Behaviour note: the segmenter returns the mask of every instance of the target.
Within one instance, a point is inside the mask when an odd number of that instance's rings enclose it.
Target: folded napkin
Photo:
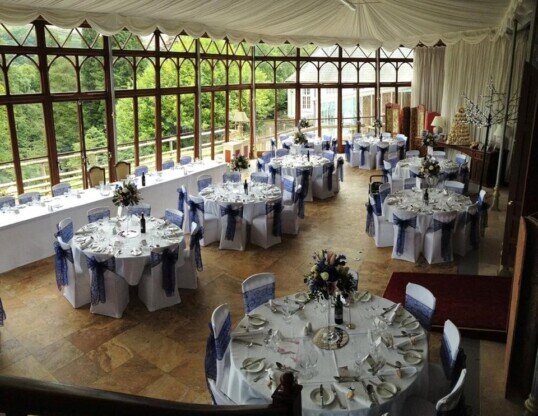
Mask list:
[[[343,394],[349,402],[351,400],[347,398],[347,394],[349,390],[349,386],[354,388],[354,395],[352,399],[360,405],[368,408],[372,406],[372,403],[364,391],[360,383],[334,383],[336,390]]]
[[[421,334],[404,340],[401,342],[395,345],[397,349],[398,348],[402,348],[403,347],[416,345],[417,343],[425,337],[425,333],[421,333]]]
[[[417,368],[412,366],[406,366],[408,367],[404,367],[398,368],[400,369],[390,367],[386,367],[380,370],[377,374],[381,376],[385,376],[390,377],[395,376],[400,378],[407,377],[411,376],[417,373]]]
[[[393,324],[394,320],[399,312],[401,308],[401,303],[398,303],[395,308],[388,313],[385,318],[386,321],[391,325]]]

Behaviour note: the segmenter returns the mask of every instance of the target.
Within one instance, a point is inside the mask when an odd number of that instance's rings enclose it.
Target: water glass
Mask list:
[[[285,323],[290,324],[292,319],[292,307],[290,303],[287,299],[282,303],[281,311],[282,309],[283,319]]]

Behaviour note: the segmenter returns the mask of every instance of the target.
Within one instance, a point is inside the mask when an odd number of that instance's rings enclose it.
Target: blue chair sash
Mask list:
[[[373,214],[374,210],[369,201],[365,204],[367,211],[366,230],[365,230],[367,234],[371,237],[375,237],[375,230]]]
[[[300,218],[304,218],[304,200],[308,194],[309,186],[309,181],[311,170],[307,169],[303,169],[299,168],[296,173],[296,176],[301,176],[301,191],[299,195],[298,202],[298,215]]]
[[[448,380],[451,380],[453,375],[453,371],[455,367],[456,360],[452,359],[452,356],[448,341],[443,334],[442,342],[440,350],[440,354],[441,362],[443,369],[445,375]]]
[[[100,262],[94,257],[88,258],[87,259],[87,264],[92,273],[91,279],[90,290],[91,304],[96,305],[106,302],[106,294],[105,289],[104,274],[106,270],[114,272],[115,270],[115,259],[112,257],[106,260]]]
[[[405,145],[400,145],[398,146],[399,154],[399,158],[400,160],[405,159]]]
[[[344,147],[346,161],[349,163],[351,158],[351,149],[352,147],[349,141],[346,140]]]
[[[412,314],[423,327],[428,331],[431,329],[431,322],[434,311],[430,308],[406,293],[405,302],[405,309]]]
[[[209,334],[206,343],[205,365],[204,363],[206,380],[211,380],[216,381],[217,373],[216,359],[216,355],[215,340],[213,330],[211,323],[209,323]],[[215,400],[212,394],[212,392],[208,384],[208,389],[212,397],[214,404]]]
[[[380,204],[382,205],[384,202],[386,198],[390,193],[390,189],[388,188],[379,192]]]
[[[343,182],[344,178],[344,172],[343,168],[344,164],[344,161],[342,157],[339,157],[337,160],[337,167],[340,181]]]
[[[231,318],[229,313],[224,322],[219,334],[215,339],[215,346],[216,358],[219,362],[223,359],[231,339]]]
[[[272,212],[273,212],[273,219],[272,232],[273,236],[278,237],[282,235],[282,223],[281,214],[283,210],[283,206],[281,202],[282,201],[278,201],[273,203],[266,203],[266,216]]]
[[[478,209],[479,207],[481,229],[482,233],[486,230],[485,229],[488,225],[488,214],[489,204],[485,201],[481,201],[483,202],[479,202]]]
[[[201,246],[200,242],[203,237],[203,228],[199,227],[197,231],[193,234],[191,234],[189,247],[194,256],[196,267],[198,271],[203,271],[203,266],[201,252]]]
[[[268,302],[270,299],[274,299],[275,293],[275,283],[269,283],[267,284],[250,290],[243,293],[245,312],[249,313],[256,308],[264,303]]]
[[[331,191],[332,191],[333,185],[332,186],[333,180],[333,178],[334,164],[326,164],[328,165],[323,165],[323,172],[324,174],[327,173],[328,183],[328,190]]]
[[[452,241],[452,233],[451,233],[454,228],[455,220],[449,222],[445,222],[439,221],[434,219],[433,224],[433,230],[437,231],[441,230],[441,255],[445,261],[450,261],[452,251],[451,247]]]
[[[180,228],[181,230],[183,226],[184,217],[172,211],[172,212],[166,209],[164,219],[168,222],[174,224]]]
[[[388,147],[378,147],[378,151],[380,154],[380,159],[382,162],[385,158],[385,154],[388,150]]]
[[[390,177],[392,173],[392,169],[387,169],[383,168],[382,171],[383,177],[385,182],[388,182],[389,175]]]
[[[212,184],[212,179],[210,178],[205,178],[197,181],[198,189],[198,191],[200,191]]]
[[[186,165],[191,163],[192,159],[190,156],[182,156],[180,159],[180,165]]]
[[[58,228],[58,231],[53,235],[56,237],[61,237],[61,238],[64,243],[68,243],[73,238],[74,232],[73,223],[71,222],[61,229]]]
[[[293,196],[295,193],[295,181],[291,180],[284,179],[283,183],[283,187],[286,192],[290,192]]]
[[[189,217],[190,223],[194,222],[199,225],[201,225],[199,221],[198,211],[200,211],[204,214],[204,204],[203,202],[197,203],[193,200],[189,200],[188,202],[189,210]]]
[[[285,149],[290,150],[291,146],[290,145],[286,143],[282,143],[282,147]]]
[[[0,326],[3,326],[4,322],[5,319],[6,321],[7,316],[4,309],[1,299],[0,300]]]
[[[155,267],[160,264],[162,264],[162,287],[165,292],[166,296],[170,297],[174,295],[176,288],[175,263],[177,263],[179,250],[177,247],[173,250],[167,247],[160,252],[151,252],[150,260],[151,262],[151,267]]]
[[[405,236],[406,228],[411,227],[416,229],[416,222],[417,218],[415,217],[405,220],[401,219],[393,213],[393,220],[394,224],[398,226],[397,244],[396,249],[396,253],[401,256],[404,252],[405,244]]]
[[[264,164],[263,160],[259,159],[257,159],[257,171],[259,172],[263,172],[264,168]]]
[[[458,179],[459,173],[458,175],[458,171],[455,171],[451,172],[447,172],[445,173],[447,181],[448,180],[454,180]]]
[[[373,207],[373,211],[376,216],[381,216],[382,214],[382,206],[381,197],[379,193],[375,193],[371,196],[373,196],[374,200],[375,203]]]
[[[99,211],[88,215],[88,220],[90,223],[95,222],[104,218],[109,217],[110,217],[110,210],[108,209],[104,209]]]
[[[469,213],[466,214],[466,223],[470,223],[470,241],[473,248],[477,248],[479,245],[479,219],[480,215],[477,211],[474,215]]]
[[[360,166],[364,166],[365,162],[365,152],[370,150],[370,148],[369,146],[365,146],[359,145],[359,149],[361,156],[360,162]]]
[[[242,217],[242,207],[235,209],[232,205],[228,205],[225,207],[220,207],[221,216],[228,216],[227,221],[225,236],[226,240],[233,241],[235,236],[236,226],[237,217]]]
[[[184,208],[186,196],[185,192],[183,192],[182,188],[178,188],[177,190],[178,194],[178,210],[184,213]]]
[[[63,249],[58,241],[54,241],[55,260],[55,264],[56,282],[59,291],[63,287],[68,285],[68,266],[67,261],[74,263],[73,254],[71,248],[67,249]]]
[[[281,176],[281,168],[280,166],[276,167],[272,165],[269,165],[269,172],[271,176],[271,182],[274,186],[276,183],[276,176],[277,174]]]

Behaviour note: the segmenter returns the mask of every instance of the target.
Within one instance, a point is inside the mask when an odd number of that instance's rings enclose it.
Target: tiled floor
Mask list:
[[[150,314],[136,296],[136,290],[131,288],[131,301],[122,319],[116,319],[90,314],[88,306],[75,311],[56,289],[52,258],[0,275],[0,294],[8,315],[5,325],[0,331],[0,373],[87,386],[179,401],[208,403],[209,399],[204,378],[203,366],[207,326],[212,310],[224,301],[230,304],[234,322],[243,314],[241,283],[248,275],[263,271],[273,271],[277,277],[277,296],[303,289],[303,273],[308,269],[312,252],[326,247],[347,254],[350,265],[360,272],[360,286],[381,295],[393,271],[440,271],[457,273],[459,267],[485,274],[496,274],[498,264],[505,212],[492,212],[486,238],[479,251],[469,258],[445,265],[430,266],[423,259],[417,264],[391,260],[391,248],[378,249],[364,231],[366,198],[370,172],[346,167],[345,180],[338,198],[306,204],[306,219],[302,221],[300,235],[296,237],[285,237],[282,244],[267,250],[251,246],[244,252],[219,251],[216,245],[202,249],[205,269],[200,275],[198,290],[181,292],[182,304]],[[506,401],[502,393],[504,344],[481,342],[480,353],[481,406],[483,415],[510,415],[520,411],[520,407]],[[439,337],[435,334],[432,338],[432,357],[438,357]],[[505,206],[505,194],[500,205]]]

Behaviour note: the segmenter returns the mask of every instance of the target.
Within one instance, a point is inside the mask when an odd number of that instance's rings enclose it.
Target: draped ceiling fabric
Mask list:
[[[360,45],[366,48],[382,47],[391,50],[401,45],[413,47],[420,43],[432,46],[440,40],[449,46],[461,41],[476,44],[486,39],[493,40],[505,32],[518,8],[525,0],[348,0],[348,6],[341,0],[100,0],[0,0],[0,22],[16,25],[29,23],[40,16],[50,23],[65,28],[76,27],[85,21],[104,35],[112,35],[125,28],[138,35],[147,35],[157,29],[169,35],[175,35],[184,31],[191,36],[200,37],[205,33],[213,38],[227,38],[234,42],[245,40],[250,43],[256,43],[262,40],[270,44],[281,44],[287,41],[297,46],[312,43],[322,46],[338,44],[342,46]]]
[[[445,65],[445,47],[417,47],[414,52],[412,88],[411,95],[411,108],[420,104],[424,105],[427,110],[441,113]]]

